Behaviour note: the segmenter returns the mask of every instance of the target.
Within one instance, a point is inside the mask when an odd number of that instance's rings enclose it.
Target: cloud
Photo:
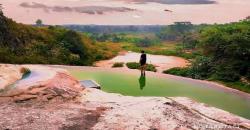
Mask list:
[[[135,11],[135,9],[133,9],[125,7],[116,7],[98,6],[81,6],[77,7],[59,6],[47,6],[47,5],[35,2],[29,3],[25,2],[20,4],[20,6],[24,8],[42,9],[46,12],[52,11],[55,12],[73,12],[89,14],[93,15],[96,14],[103,14],[107,12],[124,12]]]
[[[151,2],[163,4],[215,4],[216,2],[212,0],[130,0],[129,2],[135,3],[138,4],[143,4]],[[127,2],[129,1],[126,0],[121,0]]]

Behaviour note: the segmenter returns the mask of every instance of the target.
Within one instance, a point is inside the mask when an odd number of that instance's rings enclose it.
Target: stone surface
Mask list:
[[[7,88],[7,86],[12,84],[18,80],[22,78],[23,73],[21,72],[22,66],[14,65],[4,64],[0,64],[0,91],[5,89],[6,86]]]
[[[141,130],[148,129],[163,129],[161,130],[170,129],[168,130],[177,129],[204,129],[202,130],[211,129],[227,129],[231,130],[244,129],[249,129],[248,125],[250,124],[249,120],[239,117],[219,109],[208,106],[191,100],[187,98],[179,97],[174,98],[154,97],[138,97],[124,96],[117,94],[112,94],[103,92],[99,90],[91,89],[87,88],[84,92],[82,98],[83,101],[91,102],[97,104],[103,104],[106,108],[113,108],[105,112],[104,115],[100,118],[98,123],[92,129],[100,129],[104,130],[113,129],[137,129]]]
[[[179,97],[175,98],[170,98],[173,100],[185,106],[189,109],[193,110],[200,113],[208,118],[231,125],[232,127],[233,125],[238,126],[244,128],[250,129],[250,121],[246,119],[242,118],[238,116],[235,116],[230,113],[214,107],[212,107],[202,103],[199,103],[188,98],[182,97]]]
[[[20,80],[14,84],[12,88],[7,91],[0,93],[0,97],[12,97],[14,101],[21,101],[25,100],[34,99],[49,100],[55,97],[61,97],[65,99],[70,99],[75,97],[79,95],[80,91],[84,89],[81,85],[76,79],[69,75],[69,74],[66,70],[60,69],[51,68],[42,66],[25,65],[20,67],[28,68],[31,72],[31,73],[27,78]],[[14,66],[14,68],[17,67],[17,68],[20,66]]]
[[[133,129],[140,130],[151,130],[155,129],[160,130],[187,130],[228,129],[226,130],[250,129],[249,127],[250,121],[227,112],[192,100],[184,97],[140,97],[124,96],[119,94],[107,93],[97,89],[89,88],[82,89],[78,81],[69,75],[66,70],[52,68],[41,66],[31,66],[25,65],[21,67],[29,68],[32,71],[30,76],[17,82],[13,88],[0,96],[0,129],[23,130],[29,129],[36,130],[87,130],[91,129],[96,130],[129,130]],[[10,101],[10,99],[16,101],[14,102]]]

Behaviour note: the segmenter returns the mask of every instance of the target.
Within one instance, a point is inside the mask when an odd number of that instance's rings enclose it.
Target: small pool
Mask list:
[[[155,77],[158,75],[151,74],[145,77],[141,77],[138,73],[131,73],[113,72],[101,70],[90,70],[86,69],[81,71],[77,70],[71,70],[71,73],[77,78],[81,80],[86,79],[92,79],[98,82],[102,86],[102,90],[107,92],[118,93],[125,95],[138,96],[157,96],[180,97],[188,97],[196,100],[210,105],[230,112],[243,117],[250,119],[250,98],[238,95],[224,90],[220,88],[209,87],[207,84],[197,83],[189,80],[183,79],[177,80],[173,78]]]

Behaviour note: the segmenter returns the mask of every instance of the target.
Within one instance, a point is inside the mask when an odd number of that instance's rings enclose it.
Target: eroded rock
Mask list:
[[[79,95],[80,91],[82,91],[84,87],[81,87],[81,85],[78,80],[77,80],[71,76],[69,74],[66,70],[60,69],[51,68],[42,66],[37,66],[28,65],[24,66],[14,66],[9,70],[13,69],[12,71],[16,72],[16,67],[19,68],[23,68],[21,67],[27,68],[31,71],[30,75],[28,77],[17,82],[12,86],[12,88],[7,91],[0,93],[0,97],[10,97],[15,101],[23,101],[31,99],[36,99],[45,101],[48,100],[58,97],[65,99],[70,99],[74,98]],[[20,77],[19,75],[15,77]]]
[[[22,71],[23,67],[22,66],[14,65],[4,64],[0,64],[0,91],[2,91],[8,86],[14,83],[18,80],[22,78],[23,73]]]
[[[154,97],[140,97],[124,96],[117,94],[112,94],[103,92],[98,90],[88,88],[83,91],[82,100],[105,106],[105,107],[112,108],[104,113],[104,115],[100,118],[98,123],[92,129],[100,129],[104,130],[115,129],[123,129],[127,130],[134,129],[142,130],[147,129],[174,130],[172,129],[185,130],[193,129],[198,130],[205,130],[224,129],[231,130],[250,129],[247,127],[249,124],[249,120],[240,117],[229,113],[225,111],[202,104],[187,98],[178,97],[174,98]]]

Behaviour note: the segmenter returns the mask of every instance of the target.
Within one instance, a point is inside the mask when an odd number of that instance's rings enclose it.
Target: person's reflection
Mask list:
[[[141,75],[139,79],[140,88],[141,90],[145,87],[146,83],[146,76]]]

